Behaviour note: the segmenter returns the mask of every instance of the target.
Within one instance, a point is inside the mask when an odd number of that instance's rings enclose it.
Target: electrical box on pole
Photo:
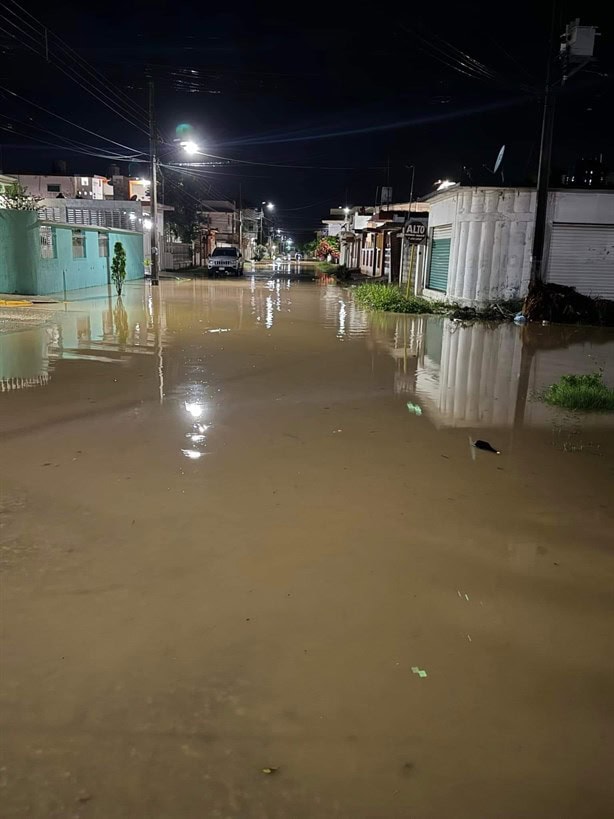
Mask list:
[[[593,57],[595,43],[595,39],[599,34],[595,26],[581,26],[579,18],[577,18],[572,22],[568,23],[564,35],[562,35],[561,54],[567,58],[570,63],[584,62]]]
[[[565,32],[560,38],[562,42],[557,61],[554,32],[556,4],[553,3],[550,40],[543,100],[543,110],[537,185],[535,224],[532,250],[530,280],[532,286],[543,282],[543,265],[546,225],[546,217],[554,125],[555,95],[559,93],[568,79],[586,67],[593,59],[595,39],[599,34],[595,26],[580,26],[579,17],[567,24]],[[555,61],[560,64],[560,68],[554,72]]]

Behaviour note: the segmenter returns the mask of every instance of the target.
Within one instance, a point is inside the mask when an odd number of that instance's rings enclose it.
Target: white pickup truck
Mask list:
[[[244,264],[242,255],[237,248],[228,246],[222,246],[215,248],[207,260],[207,266],[209,274],[213,276],[222,275],[226,275],[243,276]]]

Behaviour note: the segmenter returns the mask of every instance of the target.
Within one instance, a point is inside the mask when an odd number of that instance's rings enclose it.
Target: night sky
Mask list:
[[[279,225],[292,231],[300,242],[309,238],[331,206],[374,203],[377,185],[391,184],[395,201],[409,199],[412,163],[416,168],[415,194],[430,193],[435,179],[446,178],[473,184],[499,184],[490,172],[501,144],[507,144],[503,166],[506,184],[532,184],[536,178],[540,115],[538,88],[543,82],[548,47],[551,7],[548,2],[400,4],[342,4],[229,4],[140,2],[90,6],[70,0],[57,7],[35,3],[23,4],[37,20],[28,17],[10,0],[2,0],[0,7],[2,61],[0,85],[97,133],[87,134],[2,91],[0,114],[3,172],[50,172],[53,159],[64,158],[74,173],[105,173],[111,160],[74,152],[65,139],[79,140],[81,151],[138,156],[146,150],[146,75],[156,79],[158,128],[169,144],[179,123],[190,123],[202,148],[214,155],[250,163],[217,167],[193,180],[206,198],[242,198],[245,204],[274,201]],[[595,66],[570,80],[558,102],[553,167],[566,172],[577,157],[603,154],[607,165],[614,166],[614,141],[606,120],[613,103],[614,29],[605,2],[559,2],[557,10],[557,36],[574,16],[601,29]],[[76,51],[74,55],[51,37],[51,60],[45,62],[40,22]],[[147,176],[146,164],[119,162],[124,172]],[[172,144],[162,146],[163,163],[179,158]],[[88,72],[75,58],[84,58],[110,82]],[[113,111],[89,94],[86,85],[111,106]],[[114,140],[126,148],[103,141],[98,134]],[[176,172],[167,172],[172,186],[178,179]],[[34,141],[33,137],[55,143],[53,147]]]

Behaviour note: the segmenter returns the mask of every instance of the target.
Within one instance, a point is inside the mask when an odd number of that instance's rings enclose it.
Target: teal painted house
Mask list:
[[[0,209],[0,293],[31,295],[60,294],[69,290],[109,284],[114,243],[121,242],[126,252],[127,281],[144,278],[143,236],[141,232],[108,227],[41,221],[37,212]]]

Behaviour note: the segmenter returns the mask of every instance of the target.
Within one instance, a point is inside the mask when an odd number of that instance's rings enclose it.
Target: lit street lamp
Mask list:
[[[262,246],[264,238],[263,231],[264,208],[270,211],[274,210],[275,206],[272,202],[261,201],[261,209],[259,215],[259,242]]]
[[[200,152],[199,147],[194,141],[190,140],[181,143],[181,146],[188,155],[192,156]]]

